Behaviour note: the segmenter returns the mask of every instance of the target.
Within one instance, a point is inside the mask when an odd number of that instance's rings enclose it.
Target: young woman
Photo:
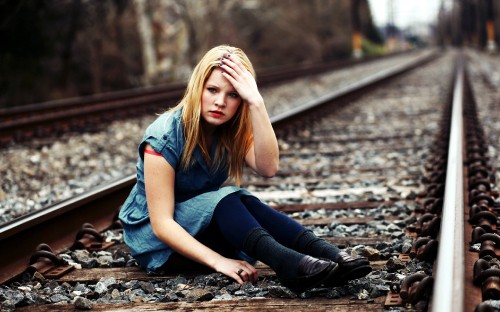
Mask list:
[[[148,127],[139,148],[139,159],[137,165],[137,182],[121,209],[119,216],[124,226],[124,239],[138,263],[149,271],[162,272],[200,265],[222,273],[241,284],[246,281],[255,282],[259,277],[252,263],[257,259],[269,265],[276,273],[282,284],[298,292],[321,285],[330,286],[341,285],[352,279],[362,277],[372,271],[366,258],[353,258],[321,239],[289,217],[270,208],[239,186],[245,164],[264,177],[273,177],[278,170],[279,158],[278,144],[261,95],[258,90],[252,65],[242,50],[224,45],[213,48],[206,53],[194,70],[183,99],[177,106],[163,114]],[[229,177],[236,186],[222,186]]]

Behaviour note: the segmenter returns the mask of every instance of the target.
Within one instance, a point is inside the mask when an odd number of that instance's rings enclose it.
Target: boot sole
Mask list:
[[[301,293],[309,289],[311,289],[321,285],[335,275],[339,274],[338,273],[339,266],[337,264],[332,268],[331,268],[329,272],[322,277],[315,281],[311,281],[317,276],[310,276],[300,277],[292,281],[280,280],[281,284],[296,293]],[[324,274],[322,270],[322,272],[317,274]]]
[[[360,266],[353,269],[340,275],[341,276],[332,280],[326,280],[324,284],[327,287],[334,287],[346,285],[350,280],[358,279],[363,277],[367,275],[372,272],[372,267],[369,265],[363,265],[365,266]]]

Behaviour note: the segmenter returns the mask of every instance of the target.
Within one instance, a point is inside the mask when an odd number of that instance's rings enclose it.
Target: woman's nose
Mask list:
[[[215,101],[215,105],[221,107],[225,106],[225,96],[223,94],[219,94],[216,98]]]

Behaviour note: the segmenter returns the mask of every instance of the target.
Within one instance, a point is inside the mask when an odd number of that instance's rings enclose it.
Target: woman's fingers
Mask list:
[[[232,57],[230,54],[229,54],[222,58],[222,62],[235,71],[246,71],[246,69],[237,58]]]
[[[234,273],[231,277],[233,277],[237,282],[241,284],[248,281],[249,282],[256,282],[258,279],[258,273],[256,269],[251,265],[248,263],[244,261],[238,261],[238,264]]]
[[[251,265],[248,262],[242,261],[242,270],[241,274],[244,274],[246,278],[245,280],[247,281],[254,282],[258,280],[258,273],[256,269]]]
[[[224,77],[231,83],[243,100],[248,102],[257,101],[261,98],[256,82],[253,76],[241,63],[237,58],[230,57],[228,58],[223,58],[221,61],[220,67],[223,71]]]
[[[237,80],[238,77],[241,76],[241,72],[234,63],[228,63],[231,61],[222,61],[220,68],[221,66],[221,68],[229,77],[235,79],[233,80]]]
[[[237,58],[227,57],[221,59],[221,61],[222,69],[226,71],[229,75],[236,79],[238,76],[243,77],[247,74],[251,75],[248,71],[241,63]]]

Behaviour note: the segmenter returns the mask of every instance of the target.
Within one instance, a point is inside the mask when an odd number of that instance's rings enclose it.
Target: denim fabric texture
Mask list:
[[[190,235],[195,236],[208,226],[212,218],[213,212],[219,201],[229,194],[252,195],[245,190],[234,186],[227,186],[221,187],[228,177],[227,168],[212,172],[206,164],[198,147],[194,152],[195,164],[186,172],[180,168],[180,159],[185,143],[182,126],[181,110],[173,112],[168,112],[161,115],[147,128],[138,149],[139,155],[136,167],[137,171],[137,181],[131,192],[121,208],[119,216],[124,228],[124,241],[131,250],[133,256],[140,265],[149,271],[157,271],[168,259],[174,251],[156,237],[153,232],[150,223],[144,184],[144,148],[146,144],[151,145],[156,152],[161,154],[176,171],[175,182],[175,205],[174,218]],[[211,156],[215,155],[213,150]]]

